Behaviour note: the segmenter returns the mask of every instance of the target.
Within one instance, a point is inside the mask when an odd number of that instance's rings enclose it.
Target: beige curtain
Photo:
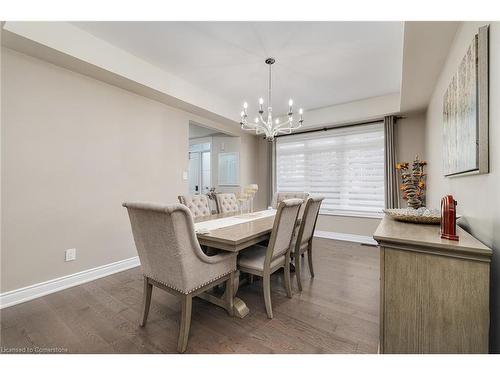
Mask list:
[[[272,142],[268,142],[268,161],[269,165],[268,172],[268,203],[267,201],[268,208],[271,204],[275,190],[276,186],[276,161],[275,157],[276,143],[276,138]]]
[[[384,121],[385,147],[385,208],[399,208],[399,199],[398,178],[396,168],[395,168],[397,160],[395,146],[395,124],[396,120],[395,116],[385,116]]]

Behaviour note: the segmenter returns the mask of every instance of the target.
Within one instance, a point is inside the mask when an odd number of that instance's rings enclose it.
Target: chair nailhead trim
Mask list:
[[[181,290],[178,288],[170,285],[164,282],[160,281],[155,278],[145,274],[143,275],[154,280],[157,282],[166,286],[183,294],[189,294],[201,288],[206,285],[210,284],[210,283],[227,275],[235,271],[236,271],[236,269],[232,269],[234,270],[225,273],[214,278],[213,278],[206,282],[186,292],[186,291]]]

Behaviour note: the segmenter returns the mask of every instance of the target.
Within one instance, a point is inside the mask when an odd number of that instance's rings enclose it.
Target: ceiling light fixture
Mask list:
[[[289,107],[287,115],[288,119],[282,122],[277,118],[273,121],[272,110],[272,66],[275,62],[274,58],[270,57],[265,60],[265,62],[269,67],[268,107],[267,108],[267,119],[265,120],[263,116],[264,112],[263,107],[264,101],[263,97],[259,99],[259,107],[258,116],[255,118],[253,123],[247,121],[248,115],[247,113],[248,105],[246,101],[243,105],[243,109],[241,112],[241,118],[240,125],[243,130],[255,131],[258,135],[263,133],[268,140],[272,141],[277,134],[289,134],[293,131],[301,127],[303,122],[303,110],[299,108],[299,120],[294,123],[293,114],[293,101],[291,98],[288,103]]]

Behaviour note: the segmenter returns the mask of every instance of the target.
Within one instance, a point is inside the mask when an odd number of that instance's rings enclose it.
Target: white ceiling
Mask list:
[[[403,42],[403,22],[74,22],[73,24],[112,44],[225,99],[235,107],[235,113],[239,113],[242,101],[249,101],[250,110],[255,109],[259,96],[267,98],[267,67],[264,63],[265,58],[271,56],[277,59],[274,69],[273,107],[277,113],[285,113],[288,99],[292,97],[297,105],[307,109],[322,107],[392,93],[400,92]]]

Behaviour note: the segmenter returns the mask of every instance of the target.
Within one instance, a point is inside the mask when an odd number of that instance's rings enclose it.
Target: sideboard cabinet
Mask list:
[[[440,238],[439,226],[413,224],[398,222],[386,217],[382,221],[373,236],[380,246],[381,261],[380,316],[380,353],[488,353],[489,315],[489,294],[490,266],[492,251],[461,228],[457,228],[460,241],[445,240]]]

